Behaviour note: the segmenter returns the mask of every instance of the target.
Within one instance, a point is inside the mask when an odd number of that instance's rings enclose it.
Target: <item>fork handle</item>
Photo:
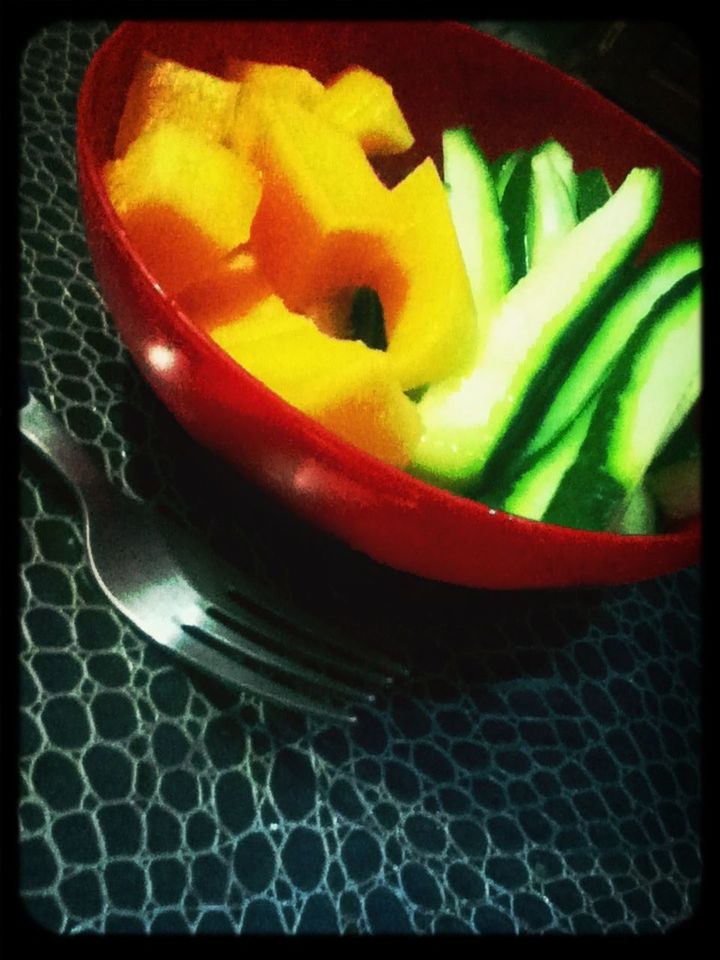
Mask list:
[[[31,394],[27,393],[22,398],[26,402],[20,407],[19,420],[20,431],[46,458],[50,460],[74,488],[84,505],[87,494],[92,490],[95,497],[109,488],[109,484],[103,472],[75,439],[57,416]]]

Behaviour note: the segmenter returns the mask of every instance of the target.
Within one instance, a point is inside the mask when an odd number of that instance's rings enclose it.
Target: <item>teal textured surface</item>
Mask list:
[[[54,407],[127,493],[171,512],[233,559],[245,577],[285,612],[309,610],[353,643],[385,649],[407,665],[411,675],[349,729],[306,719],[226,691],[184,668],[136,635],[107,604],[83,560],[80,511],[63,482],[32,451],[22,448],[20,483],[20,896],[29,918],[51,932],[398,932],[429,933],[666,931],[692,915],[700,897],[700,570],[629,587],[501,595],[421,582],[376,565],[287,516],[191,442],[149,391],[121,345],[94,281],[77,200],[74,166],[74,104],[87,63],[110,29],[108,24],[54,22],[31,38],[21,62],[21,281],[20,360],[31,389]]]

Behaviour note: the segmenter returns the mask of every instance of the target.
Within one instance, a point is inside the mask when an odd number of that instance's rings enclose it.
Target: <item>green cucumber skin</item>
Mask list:
[[[577,212],[578,220],[583,220],[601,206],[611,196],[612,191],[603,171],[598,168],[593,168],[580,172],[577,176]]]
[[[426,480],[468,495],[482,481],[485,468],[543,363],[552,370],[551,357],[557,356],[553,347],[604,286],[615,281],[618,272],[634,255],[654,221],[660,201],[661,178],[659,170],[633,169],[606,207],[572,230],[546,264],[541,264],[510,290],[494,320],[485,351],[470,375],[431,386],[419,405],[425,429],[410,471]],[[532,338],[521,350],[522,325],[532,324]],[[557,284],[555,277],[568,277],[572,285]]]
[[[486,324],[510,286],[510,266],[505,241],[504,226],[490,165],[468,128],[455,128],[443,132],[443,166],[446,185],[449,189],[449,203],[451,214],[470,282],[481,337]]]
[[[503,196],[509,180],[519,160],[526,154],[526,150],[518,149],[506,153],[502,155],[490,165],[491,172],[495,186],[498,202],[502,201]]]
[[[701,267],[701,251],[697,241],[681,242],[659,253],[637,271],[633,268],[628,269],[623,277],[618,277],[617,297],[610,291],[610,296],[597,304],[597,316],[588,323],[588,329],[595,330],[582,351],[572,354],[577,360],[562,381],[556,376],[553,382],[549,382],[544,396],[535,395],[536,410],[545,410],[543,417],[536,421],[535,433],[528,441],[527,455],[531,455],[551,443],[553,439],[577,413],[591,395],[599,389],[633,331],[651,311],[660,298],[685,276]]]
[[[505,238],[510,270],[511,285],[515,285],[527,272],[529,266],[526,231],[528,206],[530,201],[530,193],[532,180],[531,153],[523,152],[518,158],[500,199],[500,210],[505,227]]]
[[[538,426],[538,412],[549,409],[564,383],[573,362],[586,348],[596,326],[617,299],[618,292],[627,286],[632,268],[630,264],[625,263],[609,277],[574,320],[561,334],[552,348],[552,353],[544,365],[528,383],[516,410],[487,460],[479,478],[467,488],[470,498],[483,500],[490,489],[511,486],[539,459],[538,455],[550,451],[551,445],[563,435],[570,421],[566,422],[562,430],[555,433],[551,441],[536,449],[530,447],[533,435]],[[574,416],[580,416],[586,404],[580,404]],[[592,399],[591,394],[586,397],[586,403]]]
[[[653,460],[649,473],[671,466],[677,463],[700,458],[701,450],[699,427],[698,408],[696,404],[690,411],[662,449]]]
[[[635,331],[602,389],[584,442],[573,466],[566,473],[542,518],[543,522],[592,531],[602,531],[616,527],[637,487],[643,480],[645,471],[641,470],[631,486],[617,477],[610,464],[610,448],[626,427],[622,414],[622,408],[637,365],[643,361],[647,345],[657,330],[672,317],[674,308],[686,305],[690,311],[701,290],[700,270],[682,279],[661,300]]]
[[[582,411],[549,448],[540,451],[520,468],[514,463],[508,473],[498,480],[495,492],[484,494],[482,498],[484,502],[510,513],[534,520],[541,520],[563,478],[575,461],[587,434],[597,402],[596,398]]]
[[[539,227],[538,204],[542,207],[552,206],[563,221],[565,230],[576,223],[575,175],[572,171],[572,157],[556,140],[548,140],[531,150],[518,150],[503,158],[498,170],[496,187],[500,201],[500,208],[506,231],[506,243],[510,265],[512,284],[517,283],[544,252],[546,237]],[[533,166],[539,157],[549,165],[558,181],[550,192],[543,187]]]

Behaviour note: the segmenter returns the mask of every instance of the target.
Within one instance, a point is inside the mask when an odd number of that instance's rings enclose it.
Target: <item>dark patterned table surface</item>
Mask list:
[[[105,23],[55,21],[34,32],[20,59],[20,359],[31,387],[54,408],[128,494],[175,513],[217,547],[229,547],[248,578],[272,592],[278,610],[311,609],[332,628],[389,651],[409,667],[410,677],[348,727],[298,716],[212,684],[140,638],[108,605],[89,573],[82,551],[79,507],[61,480],[25,446],[20,451],[20,711],[19,882],[22,907],[37,928],[53,932],[312,932],[507,933],[666,932],[692,917],[700,898],[700,570],[622,588],[498,595],[420,582],[377,566],[290,519],[191,442],[144,385],[116,335],[93,276],[76,195],[73,146],[75,99],[90,56],[112,28]]]

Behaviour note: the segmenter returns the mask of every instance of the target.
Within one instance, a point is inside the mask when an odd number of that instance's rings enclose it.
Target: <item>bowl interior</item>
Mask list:
[[[305,517],[378,560],[418,575],[474,586],[502,588],[626,582],[664,573],[696,561],[699,550],[698,518],[677,531],[657,537],[625,537],[571,530],[512,517],[430,486],[339,441],[256,382],[191,325],[141,268],[107,200],[99,171],[111,153],[116,128],[136,63],[144,50],[181,61],[187,65],[219,74],[227,56],[303,66],[323,80],[353,62],[378,72],[392,84],[417,141],[410,153],[384,161],[378,172],[391,184],[429,153],[439,164],[442,129],[468,124],[491,160],[505,151],[555,137],[572,153],[578,170],[600,165],[615,188],[632,166],[654,166],[663,170],[663,205],[642,252],[647,256],[670,244],[700,235],[700,178],[697,170],[658,136],[589,89],[546,64],[468,27],[436,22],[153,21],[125,23],[96,54],[84,82],[78,107],[78,162],[80,190],[89,243],[100,286],[125,343],[159,396],[198,441],[218,452]],[[180,360],[169,374],[147,364],[148,342],[170,342]]]

